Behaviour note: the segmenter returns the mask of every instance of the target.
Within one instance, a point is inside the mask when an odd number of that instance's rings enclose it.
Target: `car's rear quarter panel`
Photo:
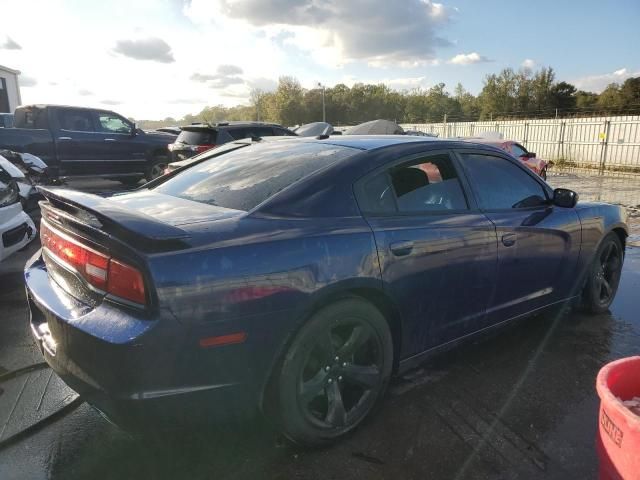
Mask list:
[[[342,218],[286,219],[245,217],[216,223],[213,243],[194,249],[150,258],[150,266],[161,308],[167,308],[190,330],[184,351],[184,367],[181,371],[187,383],[197,384],[212,378],[235,378],[260,391],[272,366],[288,341],[311,311],[322,303],[322,298],[335,290],[345,291],[351,288],[381,288],[377,251],[371,230],[361,217]],[[206,348],[199,347],[199,339],[230,334],[247,331],[247,341],[241,345]],[[202,224],[201,230],[211,228]]]
[[[580,257],[580,261],[578,272],[583,274],[591,263],[594,255],[601,241],[609,232],[614,231],[626,238],[628,235],[628,228],[627,223],[628,215],[625,208],[619,206],[596,202],[579,202],[576,208],[581,223],[582,231],[582,239]]]

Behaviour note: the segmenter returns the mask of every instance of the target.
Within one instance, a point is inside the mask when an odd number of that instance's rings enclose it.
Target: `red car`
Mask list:
[[[464,138],[468,141],[497,147],[509,153],[520,160],[525,165],[545,180],[547,179],[547,170],[553,163],[537,157],[535,153],[529,151],[520,144],[515,141],[511,140],[476,138]]]

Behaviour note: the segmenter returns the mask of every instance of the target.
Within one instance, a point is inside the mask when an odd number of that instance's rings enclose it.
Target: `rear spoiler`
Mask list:
[[[44,218],[55,217],[64,217],[58,222],[72,223],[77,226],[88,227],[94,230],[98,230],[134,244],[136,248],[144,251],[186,247],[185,240],[189,238],[189,234],[182,229],[160,221],[148,215],[126,209],[103,197],[78,191],[62,188],[37,186],[37,188],[53,208],[47,208],[46,204],[42,206]]]

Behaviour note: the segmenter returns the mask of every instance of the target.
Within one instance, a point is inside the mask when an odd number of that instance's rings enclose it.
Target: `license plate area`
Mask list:
[[[31,329],[41,351],[45,351],[54,357],[56,353],[56,343],[51,333],[46,317],[33,300],[29,294],[28,297],[30,323]]]

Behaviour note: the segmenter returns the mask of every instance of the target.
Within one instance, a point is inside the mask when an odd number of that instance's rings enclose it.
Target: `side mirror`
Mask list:
[[[134,137],[138,134],[138,128],[136,123],[133,123],[133,125],[131,131],[131,136]]]
[[[575,192],[571,190],[562,188],[556,188],[553,193],[553,204],[557,206],[567,208],[571,208],[575,207],[578,201],[579,195]]]

